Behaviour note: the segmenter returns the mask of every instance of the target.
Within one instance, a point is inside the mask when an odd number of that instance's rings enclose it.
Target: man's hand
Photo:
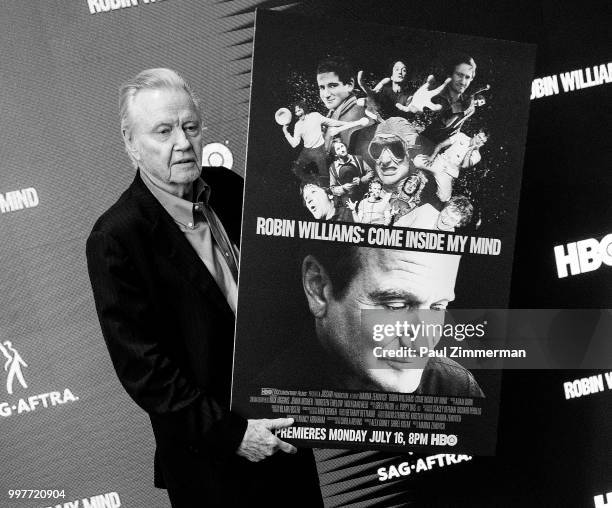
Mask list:
[[[353,201],[349,198],[350,199],[347,199],[346,205],[351,211],[355,211],[357,203],[355,202],[357,201]]]
[[[410,103],[406,106],[396,102],[396,107],[402,111],[414,113],[421,113],[425,107],[433,111],[439,111],[443,105],[431,103],[431,99],[440,93],[441,93],[445,86],[450,82],[451,78],[447,78],[441,86],[430,90],[429,88],[433,85],[434,79],[433,75],[429,75],[426,81],[414,94]]]
[[[435,155],[427,156],[423,154],[421,154],[414,157],[413,162],[414,166],[419,169],[428,169],[431,167],[432,163],[435,158]]]
[[[295,421],[291,418],[279,418],[277,419],[249,419],[246,431],[242,441],[236,452],[236,453],[252,462],[258,462],[272,455],[280,450],[286,453],[296,453],[297,449],[292,445],[279,439],[274,435],[273,430],[284,428],[291,426]]]

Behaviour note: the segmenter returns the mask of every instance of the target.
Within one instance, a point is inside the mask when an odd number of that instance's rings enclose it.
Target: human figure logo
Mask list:
[[[17,379],[23,388],[27,388],[27,384],[23,375],[22,368],[28,366],[19,353],[12,345],[11,341],[7,340],[0,344],[0,351],[6,359],[4,366],[4,371],[7,372],[6,385],[6,390],[9,395],[13,395],[13,385],[15,378]]]

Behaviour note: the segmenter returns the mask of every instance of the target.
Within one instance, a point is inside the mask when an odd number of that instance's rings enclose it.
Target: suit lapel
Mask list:
[[[150,192],[137,174],[135,181],[132,185],[133,196],[139,204],[144,216],[151,222],[152,241],[160,254],[170,260],[186,283],[198,289],[206,298],[214,303],[222,311],[231,311],[225,297],[212,276],[189,242],[171,217],[157,200]]]

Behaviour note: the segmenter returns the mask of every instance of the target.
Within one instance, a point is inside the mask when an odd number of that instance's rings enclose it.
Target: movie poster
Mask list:
[[[252,418],[293,417],[294,427],[278,431],[279,437],[302,446],[491,455],[495,450],[500,370],[469,367],[457,351],[480,347],[490,325],[477,314],[458,318],[452,310],[506,308],[508,300],[534,53],[534,46],[484,38],[379,25],[330,23],[320,19],[261,11],[257,13],[254,49],[232,401],[233,410]]]

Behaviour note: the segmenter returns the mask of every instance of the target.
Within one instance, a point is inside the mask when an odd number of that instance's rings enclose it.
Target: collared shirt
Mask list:
[[[209,225],[201,213],[194,213],[195,206],[192,202],[169,193],[155,185],[145,172],[141,171],[140,174],[144,183],[161,205],[170,215],[213,277],[235,315],[237,304],[237,282],[234,278],[223,251],[214,239]],[[210,187],[199,177],[194,183],[194,191],[195,201],[202,201],[207,204],[210,193]],[[238,257],[237,248],[227,238],[227,244],[236,251],[227,255]],[[221,227],[222,233],[227,237],[225,230]],[[221,224],[217,217],[217,223]]]

